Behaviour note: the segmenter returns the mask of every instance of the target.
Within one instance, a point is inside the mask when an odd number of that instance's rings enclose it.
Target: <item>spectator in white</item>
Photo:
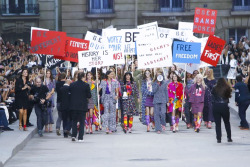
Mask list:
[[[236,74],[237,76],[237,69],[236,71],[237,65],[237,61],[234,57],[234,54],[231,54],[230,57],[231,61],[230,59],[230,68],[228,72],[227,78],[229,83],[233,88],[235,84]]]
[[[34,66],[35,65],[36,67],[37,64],[35,60],[35,57],[32,57],[30,62],[27,64],[28,68],[30,68]]]
[[[249,48],[249,41],[246,36],[244,36],[242,37],[243,41],[243,45],[246,50],[250,49]]]

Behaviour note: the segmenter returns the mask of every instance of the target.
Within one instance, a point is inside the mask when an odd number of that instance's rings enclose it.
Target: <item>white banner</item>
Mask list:
[[[138,29],[144,29],[145,31],[145,33],[141,36],[139,37],[142,39],[158,39],[158,23],[156,22],[151,22],[153,23],[149,23],[137,26]]]
[[[124,34],[124,41],[123,39],[124,45],[124,54],[127,55],[136,55],[136,42],[139,36],[143,34],[144,33],[146,32],[142,29],[123,29],[121,30]]]
[[[110,55],[109,50],[98,50],[94,51],[80,51],[78,52],[79,68],[87,68],[98,67],[109,66],[114,64],[113,61],[112,57]]]
[[[137,51],[138,67],[140,69],[152,68],[159,67],[168,67],[172,66],[172,41],[171,39],[167,39],[161,40],[163,39],[158,39],[153,41],[151,40],[144,41],[146,40],[136,42],[137,47]]]
[[[168,39],[169,38],[173,40],[174,39],[178,39],[183,41],[187,41],[188,39],[189,38],[193,36],[193,32],[188,31],[184,31],[176,30],[175,32],[173,31],[168,35]]]
[[[103,46],[102,40],[103,40],[101,36],[97,34],[93,33],[89,31],[87,31],[85,38],[85,40],[89,40],[90,42],[89,46],[89,50],[103,50],[104,48],[104,44]]]
[[[158,33],[159,39],[164,39],[168,38],[168,35],[174,33],[176,33],[177,30],[173,29],[166,28],[158,27]]]
[[[125,64],[124,47],[124,37],[125,37],[123,32],[122,31],[118,31],[111,29],[104,29],[103,32],[102,36],[103,38],[103,42],[105,45],[105,49],[106,49],[110,50],[109,54],[113,59],[114,64]]]
[[[193,28],[194,24],[193,22],[179,22],[178,29],[178,30],[185,31],[189,31],[193,32]]]

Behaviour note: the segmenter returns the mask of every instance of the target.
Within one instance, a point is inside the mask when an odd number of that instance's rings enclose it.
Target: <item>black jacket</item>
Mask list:
[[[57,81],[56,84],[57,100],[57,103],[61,103],[62,99],[61,91],[60,90],[63,86],[65,82],[66,81]]]
[[[213,87],[211,94],[212,92],[212,103],[222,103],[220,104],[225,103],[229,103],[229,99],[228,98],[226,99],[222,97],[216,92],[214,88]]]
[[[61,97],[60,110],[67,111],[70,109],[70,86],[68,85],[63,85],[59,91],[58,90],[58,94],[60,91]]]
[[[24,90],[21,89],[25,86],[23,85],[25,85],[22,78],[21,77],[17,79],[15,85],[15,104],[17,109],[28,109],[29,105],[29,92],[28,88]],[[26,84],[29,84],[29,81],[27,81]]]
[[[73,82],[70,86],[70,110],[73,111],[78,111],[87,112],[88,110],[88,98],[91,98],[91,94],[89,85],[86,83],[80,80],[80,81]]]

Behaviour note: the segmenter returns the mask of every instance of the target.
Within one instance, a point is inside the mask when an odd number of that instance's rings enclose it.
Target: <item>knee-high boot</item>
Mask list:
[[[127,116],[125,114],[124,119],[124,128],[123,129],[124,133],[127,133],[127,127],[128,123],[127,120]]]
[[[133,123],[133,116],[130,116],[129,121],[129,132],[130,134],[132,129]]]

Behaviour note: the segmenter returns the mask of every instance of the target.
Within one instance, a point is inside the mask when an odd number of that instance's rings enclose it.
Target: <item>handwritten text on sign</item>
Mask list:
[[[87,33],[85,37],[85,41],[86,40],[90,41],[89,48],[89,50],[100,50],[104,49],[104,44],[102,42],[102,37],[100,35],[87,31]]]
[[[182,63],[192,63],[199,64],[200,62],[200,56],[201,44],[199,43],[181,42],[179,42],[175,41],[173,45],[173,62]]]
[[[103,32],[103,37],[105,45],[105,48],[111,51],[110,54],[111,57],[113,57],[113,60],[114,64],[123,64],[125,63],[124,50],[124,45],[123,41],[124,37],[124,33],[122,31],[118,31],[110,29],[104,29]]]
[[[66,33],[65,32],[49,31],[37,30],[33,30],[32,33],[31,49],[31,53],[43,54],[52,55],[64,56],[65,48]]]
[[[89,46],[89,41],[81,39],[69,37],[66,38],[65,52],[65,56],[61,57],[62,56],[56,56],[54,57],[60,59],[64,60],[78,63],[78,51],[81,51],[88,50]]]
[[[171,51],[172,45],[172,41],[169,39],[163,40],[157,39],[159,40],[149,41],[137,41],[137,48],[138,68],[141,69],[158,67],[162,67],[171,66],[172,64],[172,49]]]
[[[217,14],[217,10],[214,10],[202,8],[196,8],[195,10],[194,23],[194,27],[193,32],[197,33],[201,33],[213,35],[215,32],[216,20]]]
[[[97,51],[79,51],[78,54],[79,64],[79,68],[85,68],[96,67],[109,66],[114,64],[113,61],[112,57],[109,56],[109,50],[99,50]]]
[[[205,62],[214,66],[216,66],[218,62],[223,49],[226,42],[223,40],[214,36],[210,35],[208,39],[207,43],[201,57],[201,60]]]
[[[123,43],[124,41],[124,54],[127,55],[135,55],[136,53],[136,45],[135,43],[140,35],[143,33],[143,30],[137,29],[123,29],[125,30],[121,30],[124,32],[125,36]]]

